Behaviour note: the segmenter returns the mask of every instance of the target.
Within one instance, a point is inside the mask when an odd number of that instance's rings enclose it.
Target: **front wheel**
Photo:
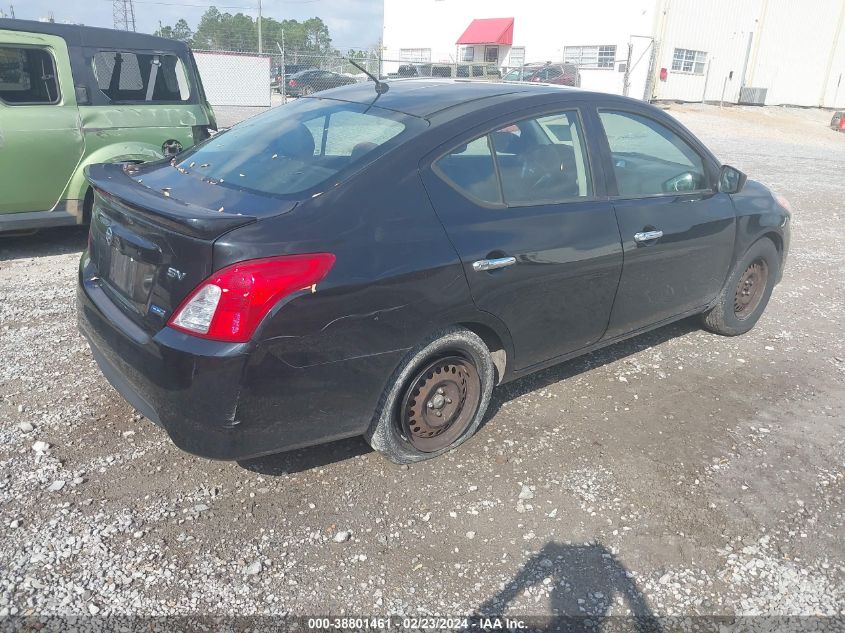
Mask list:
[[[395,463],[406,464],[436,457],[459,445],[473,435],[481,423],[489,403],[495,377],[494,365],[488,349],[482,340],[474,333],[461,328],[450,328],[436,334],[410,353],[391,378],[380,401],[372,423],[365,436],[370,445]]]
[[[766,308],[780,270],[781,258],[773,242],[764,237],[753,244],[732,272],[721,293],[715,306],[703,315],[703,323],[705,328],[713,332],[728,336],[734,336],[746,333],[753,328]]]

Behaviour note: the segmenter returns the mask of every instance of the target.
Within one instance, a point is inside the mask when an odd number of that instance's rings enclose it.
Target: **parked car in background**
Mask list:
[[[83,174],[84,167],[94,163],[150,161],[175,154],[208,137],[210,129],[216,129],[215,117],[207,101],[191,51],[183,42],[128,32],[71,25],[0,19],[0,227],[0,231],[27,230],[85,222],[90,217],[93,194]]]
[[[497,81],[501,80],[502,76],[501,71],[497,66],[491,64],[477,63],[461,63],[457,65],[455,76],[459,78],[470,78],[485,79]]]
[[[563,63],[553,63],[547,62],[543,64],[529,64],[508,71],[503,77],[503,81],[525,81],[579,87],[581,83],[580,72],[575,64]]]
[[[705,328],[722,335],[739,335],[754,327],[783,271],[791,235],[787,201],[719,160],[671,115],[639,100],[554,86],[428,79],[359,84],[297,100],[245,121],[170,162],[133,166],[91,166],[87,177],[97,192],[88,248],[81,258],[77,291],[80,325],[105,376],[135,408],[163,427],[180,448],[211,458],[241,459],[360,434],[396,463],[435,457],[465,441],[479,428],[494,386],[689,315],[700,315]]]
[[[839,111],[841,112],[835,112],[831,120],[831,124],[830,125],[832,129],[845,132],[845,112]]]
[[[434,64],[430,63],[410,64],[400,64],[395,73],[388,73],[388,78],[409,78],[432,77],[439,77],[448,78],[453,76],[453,66],[446,64]]]
[[[295,63],[290,64],[285,64],[283,68],[277,68],[274,74],[274,78],[270,86],[278,92],[281,92],[282,83],[286,77],[288,78],[297,73],[307,70],[316,70],[312,64],[306,63]]]
[[[315,69],[311,69],[295,73],[288,77],[285,86],[286,95],[295,97],[302,96],[307,96],[317,92],[346,85],[357,83],[355,78],[330,71]]]

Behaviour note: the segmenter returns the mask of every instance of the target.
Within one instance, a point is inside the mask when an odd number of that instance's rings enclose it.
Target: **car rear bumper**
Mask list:
[[[90,281],[84,274],[86,254],[81,262],[77,298],[79,328],[89,343],[95,360],[111,385],[143,415],[163,428],[178,447],[196,455],[213,459],[236,460],[265,455],[360,434],[367,429],[387,379],[403,354],[403,350],[299,368],[285,361],[285,353],[273,344],[230,344],[196,338],[166,327],[151,337],[135,326],[111,301],[97,281]]]

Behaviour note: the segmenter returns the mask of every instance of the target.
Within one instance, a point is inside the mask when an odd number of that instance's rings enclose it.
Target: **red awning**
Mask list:
[[[511,45],[513,40],[513,34],[514,18],[498,18],[474,19],[457,41],[456,44],[464,45],[483,44],[490,44]]]

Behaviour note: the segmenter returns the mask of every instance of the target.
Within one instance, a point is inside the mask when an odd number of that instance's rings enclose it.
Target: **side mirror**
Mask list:
[[[723,165],[720,172],[718,190],[722,193],[732,194],[739,193],[744,186],[747,180],[747,175],[735,168],[728,165]]]
[[[90,105],[90,97],[88,87],[83,85],[75,85],[75,94],[77,105]]]

